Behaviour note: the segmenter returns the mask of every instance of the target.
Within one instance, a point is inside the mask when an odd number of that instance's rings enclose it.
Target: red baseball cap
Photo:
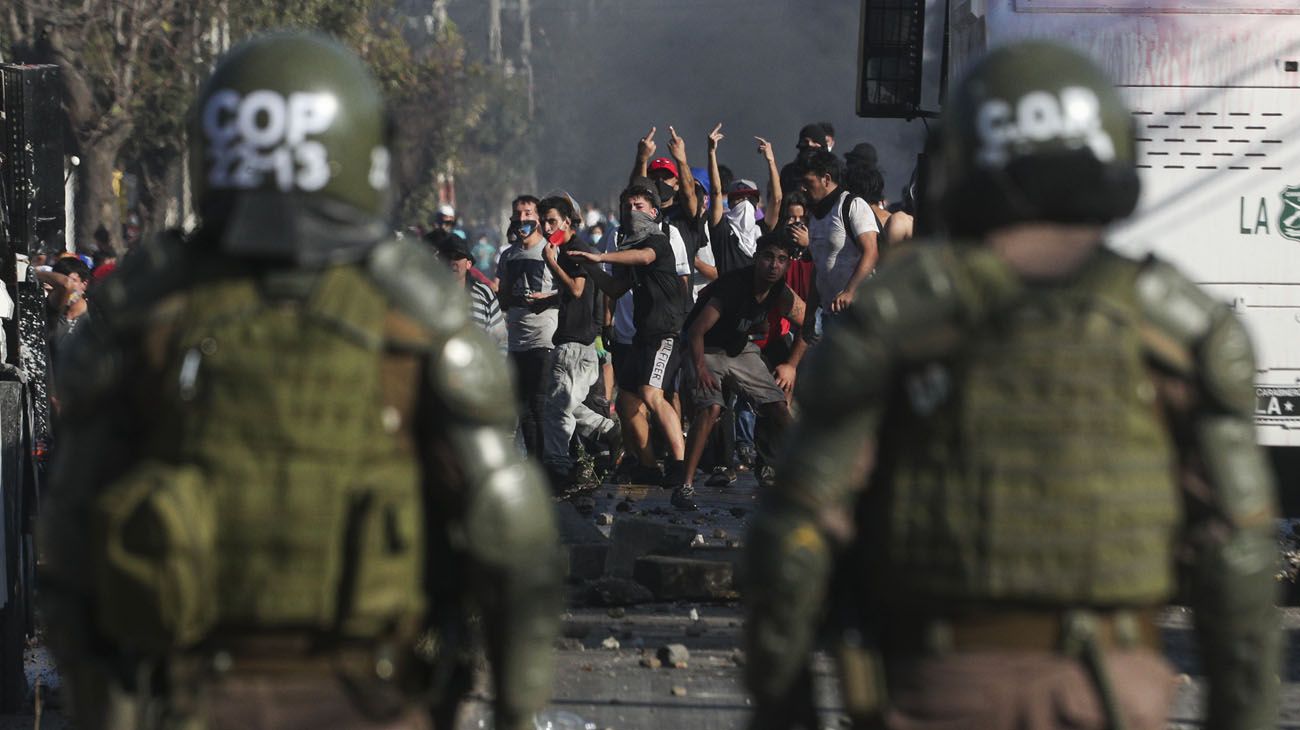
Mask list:
[[[660,157],[650,161],[648,168],[648,175],[658,170],[666,170],[671,173],[671,177],[679,177],[678,168],[674,161],[667,157]]]

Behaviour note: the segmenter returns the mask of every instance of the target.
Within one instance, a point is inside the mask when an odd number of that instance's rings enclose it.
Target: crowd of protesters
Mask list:
[[[412,231],[428,242],[465,290],[473,319],[499,346],[512,365],[520,404],[518,444],[543,465],[557,496],[573,495],[606,479],[671,488],[674,507],[695,511],[697,478],[717,487],[735,483],[739,471],[753,469],[761,485],[773,482],[773,453],[798,411],[792,395],[804,354],[819,339],[823,327],[848,307],[859,284],[872,273],[883,251],[911,235],[910,201],[888,207],[874,147],[858,143],[842,158],[835,153],[834,129],[828,123],[812,123],[799,130],[794,159],[782,165],[768,140],[754,138],[768,176],[765,185],[736,176],[720,161],[725,137],[721,123],[708,132],[705,166],[690,167],[685,139],[670,126],[662,155],[654,127],[638,140],[628,184],[620,193],[618,211],[608,218],[595,203],[583,207],[568,193],[520,194],[513,200],[504,246],[494,246],[486,232],[470,237],[451,205],[440,206],[427,230]],[[47,291],[50,348],[54,351],[87,314],[94,281],[112,271],[114,260],[65,254],[32,263]]]
[[[602,470],[613,480],[672,488],[672,504],[680,510],[697,510],[694,483],[701,478],[718,487],[734,483],[740,470],[753,469],[761,484],[771,484],[773,452],[798,412],[792,393],[805,352],[816,345],[823,328],[851,304],[856,289],[891,245],[911,236],[910,202],[888,207],[874,147],[858,143],[842,158],[834,152],[834,129],[816,122],[799,130],[795,159],[781,166],[769,141],[754,138],[768,173],[765,186],[733,175],[719,160],[725,135],[720,123],[707,136],[707,166],[691,168],[684,139],[670,126],[663,156],[653,127],[638,142],[628,185],[621,191],[617,216],[609,220],[593,203],[584,209],[566,192],[518,195],[512,202],[505,243],[493,262],[489,246],[469,245],[450,208],[441,211],[427,237],[468,292],[475,321],[502,345],[513,367],[520,401],[519,443],[544,466],[556,495],[571,495],[598,484]]]

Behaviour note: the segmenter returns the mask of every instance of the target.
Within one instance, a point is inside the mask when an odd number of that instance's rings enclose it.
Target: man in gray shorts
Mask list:
[[[765,464],[771,464],[774,445],[792,422],[785,395],[762,359],[755,341],[766,337],[771,314],[776,313],[798,323],[803,319],[804,302],[784,283],[791,256],[779,236],[764,236],[757,244],[753,265],[727,272],[703,290],[686,323],[687,356],[686,369],[694,416],[687,440],[685,471],[688,486],[700,461],[711,432],[724,407],[722,385],[724,381],[746,396],[758,410],[760,426],[755,445]],[[760,484],[770,484],[774,477],[771,465],[760,468]],[[795,348],[806,347],[801,338],[796,338]]]

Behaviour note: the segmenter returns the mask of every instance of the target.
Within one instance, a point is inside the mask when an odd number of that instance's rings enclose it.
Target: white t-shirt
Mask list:
[[[809,217],[809,248],[814,261],[817,290],[822,301],[827,304],[846,287],[862,255],[862,251],[856,243],[848,242],[844,222],[841,217],[844,196],[850,195],[847,190],[837,190],[834,194],[835,204],[824,218]],[[850,204],[848,212],[851,226],[856,235],[879,231],[875,217],[866,201],[855,197]]]
[[[633,299],[631,292],[627,292],[615,302],[613,323],[616,342],[620,344],[631,344],[635,335],[636,328],[633,322]],[[668,226],[668,235],[670,244],[674,253],[676,270],[678,276],[688,276],[691,272],[685,241],[675,226]],[[607,235],[603,240],[605,252],[618,251],[616,236]],[[606,270],[612,272],[611,266],[607,264]]]

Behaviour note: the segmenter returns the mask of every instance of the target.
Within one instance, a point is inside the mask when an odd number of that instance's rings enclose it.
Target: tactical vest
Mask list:
[[[193,645],[215,629],[308,629],[344,638],[390,637],[411,631],[424,612],[424,506],[410,427],[420,355],[393,351],[384,333],[396,315],[375,285],[355,266],[326,269],[304,299],[267,297],[256,278],[239,277],[207,282],[155,307],[157,325],[144,334],[145,358],[160,380],[139,384],[153,404],[138,466],[102,489],[96,503],[96,539],[106,547],[97,569],[100,627],[125,645],[156,652]]]
[[[1141,314],[1134,287],[1139,265],[1104,250],[1069,284],[1027,287],[1022,297],[970,330],[948,357],[907,366],[881,425],[881,461],[862,507],[871,559],[886,596],[950,606],[956,603],[1017,602],[1073,605],[1151,604],[1167,598],[1172,586],[1172,545],[1180,508],[1175,489],[1173,447],[1159,407],[1140,338]]]

